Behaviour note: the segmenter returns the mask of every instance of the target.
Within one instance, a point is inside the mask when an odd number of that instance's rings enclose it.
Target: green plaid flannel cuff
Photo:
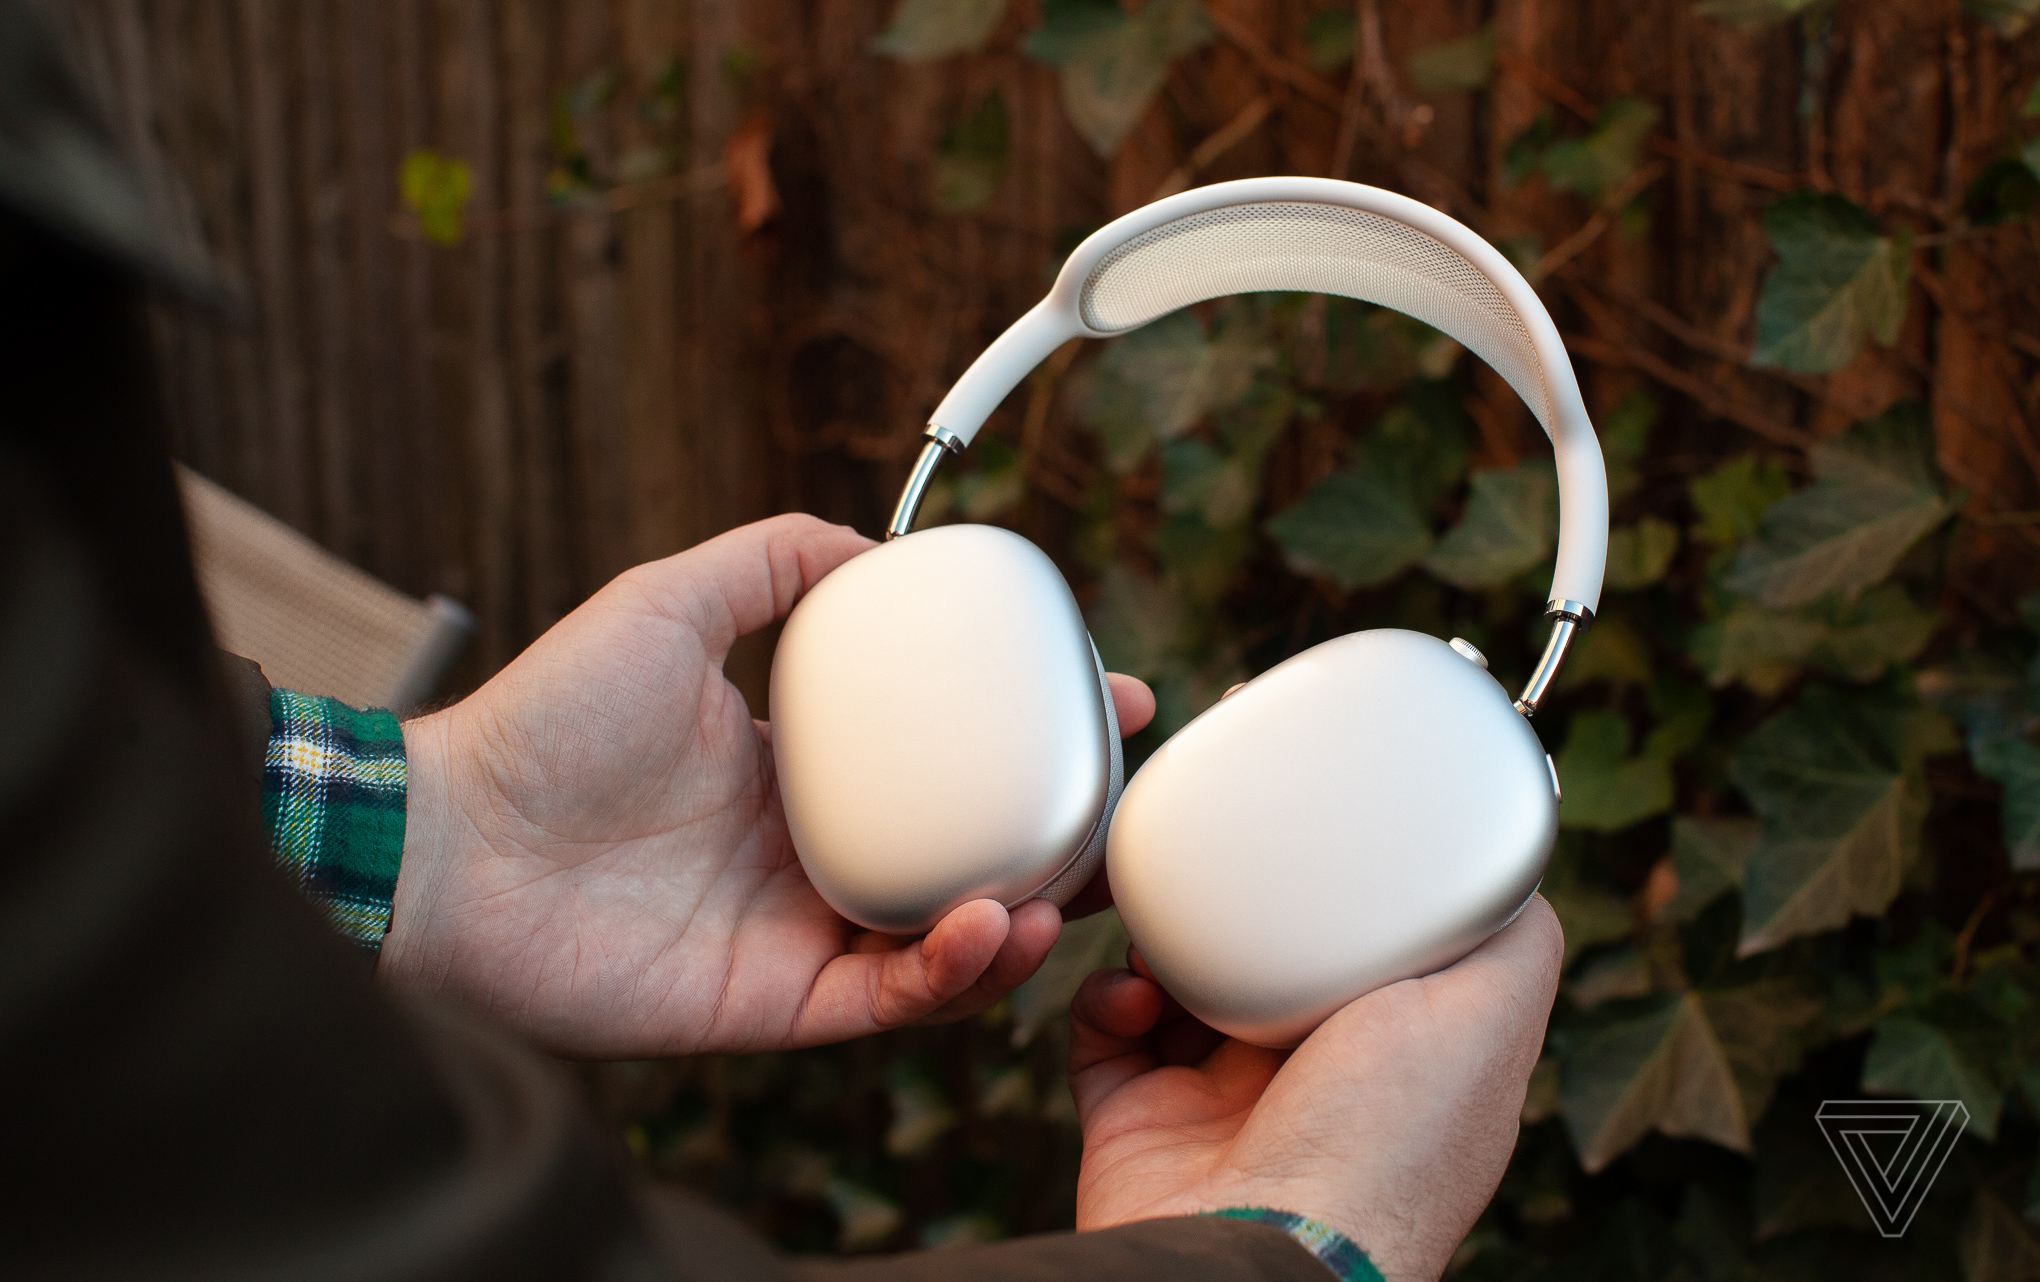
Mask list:
[[[1280,1228],[1305,1248],[1343,1282],[1384,1282],[1383,1276],[1356,1243],[1329,1226],[1304,1216],[1266,1208],[1240,1207],[1206,1213],[1216,1217],[1271,1225]]]
[[[395,715],[382,709],[354,709],[335,700],[275,689],[271,699],[272,730],[263,771],[263,812],[276,859],[309,899],[328,916],[343,936],[375,955],[388,928],[404,838],[407,768],[400,723]]]

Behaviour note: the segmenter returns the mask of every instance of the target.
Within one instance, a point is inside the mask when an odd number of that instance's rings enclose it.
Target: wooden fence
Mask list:
[[[619,569],[777,509],[809,509],[876,533],[930,407],[978,348],[1033,300],[1074,234],[1184,183],[1275,172],[1336,173],[1397,188],[1446,207],[1501,242],[1536,235],[1548,268],[1576,265],[1547,288],[1598,407],[1645,380],[1676,393],[1675,429],[1696,440],[1747,431],[1798,442],[1898,396],[1934,390],[1947,469],[1998,509],[2033,509],[2028,418],[2037,408],[2005,335],[2031,333],[2040,284],[1987,244],[1949,244],[1898,344],[1823,380],[1746,369],[1755,284],[1769,250],[1756,214],[1783,189],[1828,185],[1871,207],[1947,210],[2003,138],[2005,109],[2035,56],[1962,20],[1956,0],[1845,4],[1821,39],[1787,26],[1750,34],[1696,17],[1688,0],[1450,0],[1414,5],[1359,0],[1357,70],[1314,69],[1303,37],[1309,12],[1338,6],[1293,0],[1210,0],[1217,41],[1184,61],[1114,156],[1100,159],[1065,119],[1054,69],[1022,56],[1015,36],[1039,20],[1034,0],[1013,0],[986,54],[905,64],[868,48],[896,7],[887,0],[79,0],[62,8],[123,137],[155,175],[171,217],[207,247],[247,304],[233,326],[166,311],[159,323],[180,457],[402,589],[451,594],[476,610],[482,631],[460,679],[478,681]],[[1623,93],[1663,103],[1664,120],[1640,184],[1661,184],[1650,229],[1616,229],[1541,186],[1502,182],[1507,144],[1546,110],[1586,115]],[[992,201],[973,213],[940,213],[929,176],[938,141],[995,87],[1007,103],[1011,157]],[[427,241],[399,186],[405,157],[428,149],[463,162],[473,177],[465,234],[456,246]],[[1409,55],[1493,22],[1500,50],[1491,90],[1418,98],[1405,74]],[[1032,474],[1045,491],[1080,504],[1087,459],[1048,398]],[[1492,378],[1477,412],[1489,456],[1510,458],[1534,427]],[[746,208],[767,151],[779,212]],[[757,693],[766,651],[756,646],[735,661],[740,684]],[[1029,506],[1030,531],[1056,547],[1057,508]],[[1017,433],[1017,404],[991,430]],[[2031,548],[2010,524],[2004,548]]]

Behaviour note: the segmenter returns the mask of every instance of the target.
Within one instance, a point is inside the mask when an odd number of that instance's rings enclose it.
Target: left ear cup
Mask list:
[[[772,747],[781,801],[795,848],[814,888],[843,916],[873,930],[910,936],[925,931],[960,904],[982,897],[1012,906],[1038,895],[1074,895],[1098,865],[1123,770],[1110,692],[1077,603],[1052,561],[1026,538],[996,527],[954,524],[916,532],[854,557],[814,586],[789,616],[776,648],[771,681]]]
[[[1103,812],[1087,843],[1070,864],[1030,898],[1040,898],[1061,907],[1070,902],[1089,882],[1098,870],[1106,854],[1109,831],[1124,786],[1124,756],[1116,709],[1103,665],[1092,642],[1092,655],[1104,711],[1110,758],[1109,784]]]

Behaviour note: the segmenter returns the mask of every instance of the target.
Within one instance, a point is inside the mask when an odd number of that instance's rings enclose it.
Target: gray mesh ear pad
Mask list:
[[[1104,703],[1110,758],[1110,777],[1104,808],[1089,838],[1073,859],[1054,877],[1032,896],[1063,907],[1081,891],[1098,869],[1106,852],[1109,829],[1123,790],[1124,778],[1124,758],[1116,710],[1103,666],[1093,642],[1092,649],[1101,694]]]

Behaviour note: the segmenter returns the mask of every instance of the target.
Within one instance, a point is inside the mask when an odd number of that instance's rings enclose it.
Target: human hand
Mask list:
[[[1104,971],[1089,977],[1073,1002],[1070,1080],[1085,1138],[1077,1211],[1079,1229],[1242,1206],[1267,1207],[1319,1219],[1353,1239],[1388,1279],[1436,1279],[1493,1195],[1514,1148],[1528,1077],[1539,1055],[1560,971],[1563,938],[1554,912],[1537,896],[1512,924],[1446,971],[1380,988],[1343,1008],[1292,1052],[1271,1051],[1226,1038],[1182,1012],[1144,972]]]
[[[734,640],[785,617],[797,599],[836,566],[874,545],[853,531],[799,515],[759,522],[619,576],[465,701],[404,726],[410,776],[402,869],[377,974],[401,987],[454,993],[565,1054],[624,1057],[787,1048],[834,1041],[908,1023],[962,1018],[989,1005],[1034,972],[1060,933],[1061,913],[1037,900],[1009,912],[991,899],[961,905],[918,942],[863,931],[833,912],[812,887],[797,860],[783,817],[765,723],[756,722],[721,668]],[[1154,699],[1137,680],[1111,678],[1121,729],[1130,734],[1151,719]]]

